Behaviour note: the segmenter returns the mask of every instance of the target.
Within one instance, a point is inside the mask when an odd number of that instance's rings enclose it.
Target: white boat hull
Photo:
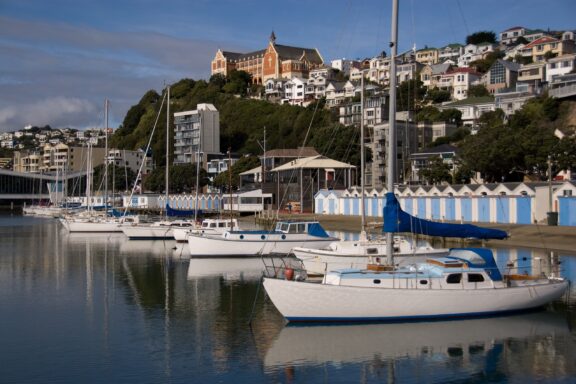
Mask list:
[[[432,289],[424,287],[420,289],[397,289],[343,286],[268,278],[264,278],[264,286],[268,295],[281,314],[289,321],[343,321],[390,321],[481,316],[526,310],[540,307],[561,297],[569,286],[566,280],[553,280],[549,283],[537,285],[484,289]]]
[[[247,236],[241,240],[239,237],[229,238],[224,238],[226,234],[220,235],[197,235],[191,234],[188,238],[190,253],[191,257],[236,256],[250,257],[263,255],[276,254],[288,254],[293,247],[304,245],[310,248],[319,248],[325,246],[336,239],[332,238],[325,238],[312,239],[309,237],[297,237],[295,238],[281,234],[272,234],[253,236]],[[264,239],[259,238],[264,235]]]
[[[68,232],[97,232],[104,233],[117,232],[121,232],[122,230],[119,222],[98,221],[98,220],[91,221],[89,220],[75,220],[61,219],[61,223]]]
[[[147,226],[137,225],[135,226],[126,226],[121,228],[122,232],[131,240],[174,240],[173,230],[170,226]]]
[[[292,253],[300,260],[308,274],[324,274],[328,271],[339,269],[352,268],[365,268],[368,263],[384,263],[386,260],[385,251],[385,243],[363,243],[359,241],[342,241],[337,243],[331,244],[329,248],[321,249],[314,249],[299,247],[292,248]],[[394,262],[399,265],[406,263],[411,263],[424,261],[427,257],[436,257],[448,255],[449,250],[441,248],[423,247],[405,249],[402,246],[398,252],[394,253]],[[377,250],[374,254],[368,255],[367,249]]]

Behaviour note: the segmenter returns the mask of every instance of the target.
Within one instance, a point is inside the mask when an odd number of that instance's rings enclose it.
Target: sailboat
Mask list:
[[[68,232],[94,232],[101,233],[122,232],[122,225],[129,225],[138,221],[138,216],[108,217],[108,138],[108,118],[109,100],[105,99],[105,156],[104,160],[105,168],[104,175],[105,179],[104,184],[105,189],[103,202],[105,210],[101,213],[94,211],[92,199],[92,174],[93,170],[92,165],[92,153],[90,144],[88,145],[87,160],[87,171],[86,200],[87,210],[73,215],[67,215],[60,218],[60,222]]]
[[[393,0],[390,75],[390,127],[388,132],[386,204],[384,208],[384,231],[386,235],[386,265],[375,269],[341,269],[327,272],[321,281],[305,279],[304,275],[288,268],[281,274],[275,268],[268,277],[263,277],[263,284],[268,296],[285,319],[294,322],[300,321],[307,322],[399,321],[484,316],[523,311],[541,307],[563,296],[569,285],[568,281],[553,274],[549,275],[531,276],[500,272],[491,250],[486,248],[453,248],[445,257],[431,258],[423,263],[398,267],[394,266],[393,235],[400,230],[412,232],[411,222],[423,233],[437,234],[445,232],[463,233],[486,230],[491,237],[505,238],[507,233],[497,230],[480,228],[470,225],[435,223],[413,217],[401,210],[394,194],[394,173],[396,158],[395,106],[396,102],[396,68],[398,0]]]
[[[364,75],[361,80],[361,115],[360,119],[361,141],[360,151],[361,157],[361,196],[360,203],[361,219],[360,238],[356,240],[344,240],[331,243],[326,247],[318,249],[303,247],[294,247],[291,252],[301,261],[308,274],[324,274],[327,270],[364,266],[370,263],[379,264],[386,254],[386,239],[381,237],[369,238],[366,232],[365,197],[365,156],[364,133]],[[396,262],[402,262],[406,259],[412,261],[415,257],[420,258],[434,256],[442,256],[447,254],[448,249],[432,247],[430,243],[424,240],[417,241],[403,236],[393,236],[393,247]]]
[[[143,223],[139,222],[132,225],[123,226],[120,230],[131,240],[173,240],[174,236],[172,232],[173,228],[189,228],[195,226],[195,222],[186,219],[172,220],[168,220],[169,203],[169,156],[170,112],[170,86],[168,85],[166,89],[167,104],[166,133],[166,161],[165,184],[166,214],[166,219],[148,223]]]

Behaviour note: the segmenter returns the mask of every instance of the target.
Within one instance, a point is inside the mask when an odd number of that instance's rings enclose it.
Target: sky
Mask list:
[[[187,78],[208,80],[210,76],[210,63],[218,49],[245,53],[266,48],[272,30],[277,38],[277,44],[318,49],[326,62],[338,58],[357,59],[375,56],[384,50],[389,51],[392,0],[162,0],[0,0],[0,132],[15,131],[27,125],[80,128],[104,128],[104,101],[110,99],[109,126],[115,128],[120,125],[128,109],[137,103],[148,90],[161,91],[165,85]],[[480,31],[493,31],[497,34],[511,27],[522,26],[532,29],[576,30],[576,0],[400,0],[399,25],[399,52],[410,48],[441,47],[449,43],[464,43],[467,35]]]

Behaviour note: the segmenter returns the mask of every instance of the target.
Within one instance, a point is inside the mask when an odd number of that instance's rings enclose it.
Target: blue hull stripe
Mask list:
[[[471,313],[460,313],[437,315],[411,316],[391,317],[349,317],[338,317],[334,318],[330,317],[287,317],[286,319],[290,322],[332,323],[336,322],[341,323],[354,323],[359,322],[363,323],[380,322],[394,323],[395,322],[413,322],[435,320],[457,319],[470,318],[492,317],[517,313],[522,313],[532,311],[543,308],[543,305],[519,310],[494,311]]]

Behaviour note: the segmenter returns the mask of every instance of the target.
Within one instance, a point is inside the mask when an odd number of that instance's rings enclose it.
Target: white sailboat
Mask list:
[[[302,262],[305,270],[310,274],[323,274],[330,270],[344,268],[363,267],[370,263],[380,264],[382,259],[386,258],[386,239],[382,237],[368,237],[366,232],[365,197],[365,156],[364,133],[364,75],[361,79],[361,112],[360,125],[361,135],[360,139],[361,165],[361,196],[360,203],[361,219],[360,238],[356,240],[344,240],[331,243],[326,247],[318,249],[303,247],[294,247],[291,252]],[[447,255],[448,249],[432,247],[430,243],[424,240],[417,241],[403,236],[395,236],[393,249],[396,262],[402,262],[409,260],[421,259],[425,257]]]
[[[139,222],[132,225],[123,226],[120,230],[131,240],[173,240],[174,236],[172,230],[175,228],[190,228],[196,225],[194,221],[186,220],[169,220],[167,219],[157,221],[150,223],[145,223]],[[169,208],[169,155],[170,111],[170,86],[168,85],[166,89],[167,104],[166,135],[166,161],[165,184],[166,214],[167,215]]]
[[[102,233],[121,232],[124,225],[129,225],[138,222],[138,217],[126,216],[118,218],[112,217],[108,217],[108,158],[108,114],[109,102],[106,98],[105,103],[105,160],[104,205],[104,212],[94,212],[92,205],[92,153],[90,145],[88,146],[87,166],[86,204],[89,210],[71,215],[61,216],[60,221],[65,229],[69,232],[93,232]]]
[[[211,235],[190,233],[188,239],[191,257],[239,256],[248,257],[276,254],[286,254],[296,246],[304,244],[311,248],[320,248],[339,239],[328,235],[319,222],[315,221],[278,221],[274,230],[270,231],[260,230],[229,230],[217,235]]]
[[[521,311],[541,307],[562,297],[569,285],[568,281],[553,274],[537,276],[532,276],[502,273],[496,264],[491,250],[484,248],[451,249],[447,256],[408,266],[394,267],[393,238],[394,233],[406,231],[435,235],[448,233],[465,237],[467,233],[483,233],[479,237],[502,238],[507,235],[503,231],[480,228],[470,225],[436,223],[412,217],[401,210],[394,194],[394,173],[396,157],[395,107],[398,0],[393,0],[393,7],[390,72],[390,126],[388,134],[387,167],[387,192],[384,216],[384,231],[386,235],[387,267],[374,269],[348,269],[329,271],[320,282],[307,280],[299,273],[287,270],[283,275],[275,272],[273,276],[265,277],[263,284],[268,296],[282,315],[289,321],[345,321],[396,321],[484,316]]]

